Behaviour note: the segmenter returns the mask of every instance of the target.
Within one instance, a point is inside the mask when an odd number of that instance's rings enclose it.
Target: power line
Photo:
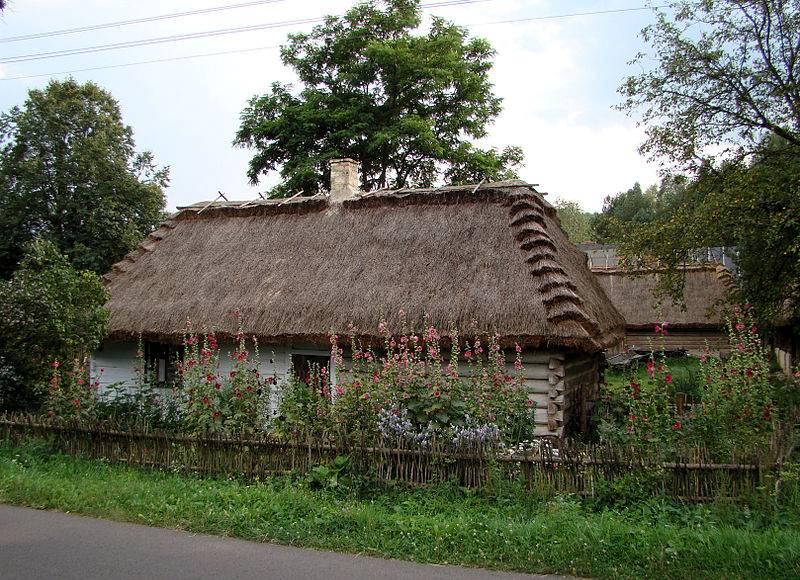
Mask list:
[[[0,58],[0,63],[8,64],[41,60],[128,48],[218,36],[307,24],[322,22],[325,17],[314,17],[287,21],[271,22],[266,23],[175,35],[91,46],[78,48],[19,55]],[[425,9],[487,2],[493,0],[445,0],[421,5]]]
[[[0,38],[0,43],[4,43],[66,35],[103,29],[177,18],[210,13],[281,2],[287,0],[254,0],[237,4],[218,6],[201,9],[192,10],[117,21],[64,29]]]
[[[520,18],[472,24],[467,26],[475,26],[518,23],[523,22],[549,20],[585,16],[603,15],[610,14],[643,11],[648,11],[663,8],[668,8],[670,5],[654,5],[652,6],[634,7],[581,12],[553,15]]]
[[[204,53],[187,55],[175,57],[161,58],[131,62],[106,65],[69,70],[51,73],[43,73],[11,77],[0,78],[0,81],[18,80],[75,73],[110,69],[126,67],[138,65],[187,60],[191,59],[241,53],[253,52],[280,48],[280,45],[263,46]]]
[[[156,63],[177,61],[216,56],[265,50],[279,48],[279,45],[264,46],[187,55],[176,57],[161,58],[77,69],[48,73],[43,73],[0,78],[1,81],[21,80],[25,79],[110,69]],[[666,7],[664,4],[651,7],[637,7],[586,12],[581,12],[512,19],[469,24],[468,26],[476,26],[521,23],[525,22],[599,15],[647,10]],[[442,2],[443,5],[451,5],[451,2]],[[436,6],[428,5],[428,8]]]

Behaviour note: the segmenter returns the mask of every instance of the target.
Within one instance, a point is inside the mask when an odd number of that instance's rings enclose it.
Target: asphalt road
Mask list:
[[[155,579],[212,578],[334,580],[381,579],[415,580],[430,579],[494,579],[501,580],[558,578],[554,576],[538,576],[494,572],[450,566],[436,566],[319,551],[195,534],[31,509],[0,505],[0,579],[117,579],[140,578]]]

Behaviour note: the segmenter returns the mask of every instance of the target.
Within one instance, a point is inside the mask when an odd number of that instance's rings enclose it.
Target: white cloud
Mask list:
[[[656,179],[656,168],[648,167],[635,151],[643,135],[628,118],[609,109],[616,100],[614,88],[625,62],[636,47],[624,46],[624,38],[634,44],[638,22],[620,16],[539,21],[507,25],[475,25],[470,34],[487,38],[498,52],[492,76],[496,94],[504,98],[504,111],[490,131],[489,143],[494,146],[521,145],[528,161],[522,175],[555,195],[580,202],[588,209],[599,209],[603,195],[628,188],[636,179],[648,184]],[[231,148],[241,109],[249,97],[267,90],[270,82],[291,80],[293,74],[281,65],[277,50],[273,50],[74,74],[78,80],[93,80],[111,92],[120,102],[126,122],[134,126],[138,148],[152,150],[160,163],[172,165],[172,184],[168,191],[170,207],[213,197],[219,189],[239,198],[256,197],[245,176],[249,152]],[[303,2],[285,2],[81,34],[6,45],[10,55],[316,16],[345,11],[355,0],[307,0]],[[63,0],[30,0],[15,2],[0,23],[1,37],[220,5],[219,0],[207,0],[189,5],[183,0],[166,0],[156,3],[127,1],[95,0],[79,3]],[[11,65],[0,69],[0,78],[199,53],[283,43],[289,28],[249,33]],[[568,8],[554,0],[507,0],[435,9],[436,13],[464,25],[598,8],[597,0],[578,0]],[[45,85],[47,78],[3,82],[0,92],[0,111],[22,102],[27,89]]]

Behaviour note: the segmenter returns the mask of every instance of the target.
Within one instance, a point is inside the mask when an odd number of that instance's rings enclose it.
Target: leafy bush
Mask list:
[[[381,350],[360,344],[355,338],[356,328],[351,329],[352,363],[346,368],[337,336],[331,336],[332,356],[336,362],[337,380],[333,387],[324,368],[313,374],[312,384],[304,389],[302,383],[290,383],[282,399],[277,427],[280,433],[310,430],[316,435],[329,434],[348,440],[362,440],[381,437],[393,443],[430,444],[434,439],[459,445],[496,443],[501,439],[510,443],[533,437],[534,426],[534,402],[527,397],[521,363],[521,348],[517,347],[513,374],[508,374],[505,354],[500,347],[497,335],[489,335],[471,342],[460,341],[457,329],[448,331],[449,351],[444,353],[440,331],[427,323],[423,332],[414,332],[404,320],[400,336],[392,335],[383,321],[378,327],[384,341]],[[459,369],[459,360],[465,361],[469,372],[463,377]]]
[[[97,401],[95,392],[99,386],[99,380],[91,380],[84,361],[75,361],[69,368],[64,368],[60,362],[56,360],[52,364],[52,374],[49,384],[45,406],[48,418],[53,418],[73,420],[89,419],[94,416],[94,411]]]
[[[82,361],[99,343],[105,332],[108,313],[102,308],[108,296],[99,277],[95,273],[74,270],[51,242],[36,240],[29,244],[19,267],[10,280],[0,282],[0,409],[36,411],[43,403],[48,390],[48,381],[53,361],[68,362],[72,371],[72,361]]]
[[[263,406],[269,395],[269,381],[262,378],[259,369],[260,360],[257,340],[252,336],[252,353],[248,348],[248,342],[243,333],[240,319],[240,329],[235,338],[236,347],[230,355],[232,362],[232,369],[227,376],[222,376],[219,371],[220,351],[216,337],[212,331],[202,336],[190,331],[184,336],[184,356],[178,367],[180,382],[178,390],[185,430],[194,434],[252,434],[262,426]]]
[[[625,393],[605,391],[599,419],[599,431],[602,439],[649,449],[667,454],[683,447],[701,444],[716,457],[724,458],[739,453],[749,454],[762,452],[767,448],[776,417],[769,367],[769,356],[759,337],[750,306],[734,309],[734,316],[728,323],[731,354],[725,359],[704,355],[700,357],[700,375],[702,379],[697,385],[696,400],[691,404],[681,404],[677,401],[674,376],[670,372],[669,361],[662,353],[654,352],[647,364],[647,380],[643,381],[635,374],[631,375]]]

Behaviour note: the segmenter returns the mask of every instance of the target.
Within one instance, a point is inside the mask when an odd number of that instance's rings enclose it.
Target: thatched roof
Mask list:
[[[531,186],[515,181],[476,186],[366,193],[340,204],[329,203],[324,195],[280,201],[202,203],[183,208],[105,276],[110,292],[110,329],[112,336],[178,336],[190,316],[195,326],[227,334],[236,331],[232,310],[240,310],[248,332],[274,342],[326,342],[329,331],[345,334],[352,321],[364,336],[373,336],[383,315],[391,327],[398,324],[398,311],[405,310],[408,320],[421,320],[426,313],[433,324],[445,328],[452,321],[461,329],[478,328],[498,332],[506,342],[518,341],[532,347],[566,347],[594,352],[622,338],[623,321],[586,265],[586,257],[569,242],[552,207]]]
[[[652,329],[654,324],[667,321],[672,328],[720,328],[724,323],[721,313],[733,283],[729,271],[721,266],[711,264],[687,266],[684,293],[684,303],[674,303],[669,297],[660,301],[653,295],[657,284],[657,275],[652,271],[639,270],[631,272],[620,269],[602,268],[594,268],[593,271],[608,296],[625,319],[628,329]]]

